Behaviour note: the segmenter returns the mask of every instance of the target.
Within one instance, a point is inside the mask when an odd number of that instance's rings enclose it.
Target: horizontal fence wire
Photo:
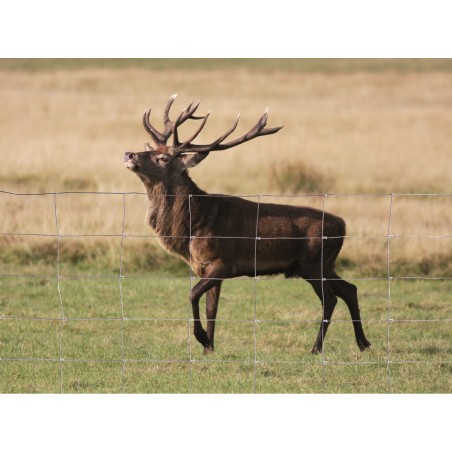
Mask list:
[[[323,390],[327,391],[328,378],[327,365],[385,365],[387,370],[387,392],[392,392],[392,369],[394,365],[403,364],[441,365],[452,364],[452,358],[438,360],[415,360],[394,358],[391,347],[393,341],[391,336],[393,324],[446,324],[452,322],[452,318],[393,318],[392,285],[398,281],[424,280],[429,281],[452,281],[452,276],[408,275],[394,275],[392,271],[392,244],[395,239],[444,240],[448,247],[452,234],[393,234],[392,227],[394,201],[399,198],[418,199],[422,197],[432,199],[452,199],[452,194],[407,193],[365,194],[272,195],[266,194],[239,196],[256,202],[256,226],[254,236],[195,235],[193,231],[192,204],[193,197],[233,198],[227,195],[188,195],[188,205],[190,222],[188,235],[159,235],[155,233],[143,234],[131,234],[126,232],[126,197],[138,195],[146,197],[146,193],[136,192],[66,192],[18,193],[0,190],[0,195],[15,197],[53,197],[55,231],[48,233],[33,233],[10,230],[0,231],[0,237],[21,239],[31,237],[57,239],[57,248],[55,273],[46,275],[11,272],[0,270],[0,278],[36,279],[56,281],[60,315],[47,316],[31,315],[19,315],[0,311],[0,321],[58,322],[59,326],[58,353],[56,357],[2,356],[1,326],[0,322],[0,367],[2,362],[59,362],[59,389],[61,393],[69,391],[64,384],[64,363],[113,363],[121,366],[121,392],[125,392],[126,363],[161,363],[188,364],[190,371],[189,392],[193,392],[195,374],[192,367],[196,364],[240,364],[253,366],[253,392],[256,392],[258,367],[265,364],[290,364],[303,366],[322,365]],[[258,318],[259,281],[289,281],[280,276],[260,276],[258,271],[257,252],[259,242],[278,240],[310,240],[314,238],[320,239],[321,247],[320,277],[316,278],[306,278],[306,281],[322,281],[322,298],[324,299],[324,282],[339,280],[334,278],[325,278],[323,272],[323,254],[325,241],[335,239],[381,239],[386,241],[386,276],[349,276],[348,281],[387,281],[386,312],[385,319],[364,318],[365,324],[386,324],[386,360],[357,359],[350,361],[330,360],[325,352],[327,344],[323,347],[319,361],[276,359],[266,360],[259,357],[257,330],[258,325],[288,325],[319,324],[319,319],[278,319]],[[245,359],[195,359],[194,348],[199,346],[193,338],[195,320],[191,312],[191,305],[187,304],[187,315],[174,317],[133,316],[125,315],[126,299],[123,288],[125,282],[134,280],[187,281],[187,300],[196,282],[213,279],[223,282],[222,278],[197,277],[189,265],[186,276],[158,275],[128,275],[124,270],[124,244],[126,238],[141,239],[176,239],[193,241],[217,239],[254,241],[254,276],[233,278],[237,280],[252,280],[253,313],[247,318],[230,319],[224,318],[214,320],[217,325],[232,323],[253,326],[253,343],[251,356]],[[95,196],[102,195],[122,197],[122,217],[121,232],[116,234],[62,234],[60,224],[59,197],[72,195]],[[322,231],[318,237],[267,237],[259,235],[260,205],[270,199],[289,199],[300,199],[317,198],[321,200],[322,220]],[[323,227],[329,199],[352,197],[388,199],[389,203],[386,234],[324,236]],[[170,325],[177,322],[186,322],[188,350],[184,359],[135,359],[126,356],[125,331],[127,325],[134,322],[166,322]],[[61,267],[62,256],[61,241],[66,238],[101,238],[120,238],[119,269],[118,275],[78,274],[62,274]],[[120,325],[120,357],[99,359],[68,357],[64,356],[65,330],[69,322],[97,322],[102,321]],[[118,298],[120,315],[84,317],[67,315],[64,309],[68,307],[61,285],[66,281],[110,280],[118,282]],[[330,323],[349,324],[354,320],[333,318]],[[29,299],[29,309],[33,310],[33,300]]]

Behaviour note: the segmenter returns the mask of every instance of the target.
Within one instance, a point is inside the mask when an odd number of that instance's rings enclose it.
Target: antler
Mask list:
[[[232,127],[216,140],[209,144],[203,145],[191,143],[199,134],[203,128],[210,114],[210,110],[205,116],[193,116],[199,106],[200,101],[194,105],[194,101],[181,112],[175,122],[170,121],[169,116],[170,109],[177,95],[175,93],[168,101],[163,115],[164,123],[164,130],[163,134],[157,131],[150,123],[150,114],[151,110],[145,110],[143,117],[143,124],[145,129],[150,135],[156,145],[166,145],[169,138],[173,135],[173,141],[172,152],[176,155],[188,153],[201,153],[224,150],[233,147],[260,136],[273,134],[279,131],[283,127],[265,128],[268,117],[268,107],[265,111],[256,124],[249,132],[238,138],[227,143],[223,143],[226,138],[233,133],[239,123],[240,113]],[[187,140],[181,143],[178,137],[178,127],[188,119],[201,120],[202,122],[194,134]]]

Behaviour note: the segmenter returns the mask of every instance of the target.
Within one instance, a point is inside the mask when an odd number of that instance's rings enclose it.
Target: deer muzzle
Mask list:
[[[133,170],[136,168],[136,164],[133,161],[134,156],[135,158],[135,154],[131,152],[126,152],[124,156],[124,160],[126,168]]]

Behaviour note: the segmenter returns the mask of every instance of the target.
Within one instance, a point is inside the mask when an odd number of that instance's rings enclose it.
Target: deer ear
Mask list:
[[[185,170],[193,167],[197,165],[208,156],[209,152],[202,152],[198,153],[183,154],[180,156],[180,160]]]

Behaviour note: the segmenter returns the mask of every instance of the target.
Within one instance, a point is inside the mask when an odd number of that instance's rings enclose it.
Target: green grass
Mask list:
[[[388,286],[384,268],[358,266],[339,260],[340,273],[346,278],[357,279],[366,334],[372,343],[370,350],[360,354],[355,343],[349,315],[343,302],[338,303],[327,338],[324,355],[312,357],[310,350],[316,337],[321,308],[310,286],[302,280],[274,278],[258,280],[237,279],[224,282],[217,321],[216,353],[206,356],[192,335],[191,309],[188,299],[190,288],[197,280],[191,281],[187,265],[153,245],[125,238],[123,248],[122,271],[124,278],[119,278],[120,238],[114,237],[90,245],[88,236],[81,243],[65,237],[60,240],[59,268],[61,279],[57,279],[57,239],[53,237],[24,237],[19,242],[3,242],[0,275],[0,282],[0,392],[77,393],[253,393],[444,393],[452,390],[450,279],[423,279],[427,275],[424,267],[391,264],[392,274],[402,277],[408,275],[421,277],[413,280],[396,279]],[[431,261],[430,276],[438,276],[441,265]]]
[[[163,59],[159,58],[147,59],[120,58],[88,59],[84,58],[80,59],[63,58],[55,59],[40,58],[34,59],[6,59],[0,59],[0,70],[7,70],[33,72],[64,70],[97,69],[119,69],[136,68],[150,70],[228,70],[243,69],[262,72],[275,71],[311,73],[340,73],[397,71],[395,72],[425,72],[429,71],[448,72],[452,71],[452,59],[367,59],[333,58],[329,59],[315,58],[293,59],[279,58],[195,58]]]
[[[365,331],[372,344],[371,349],[361,354],[355,343],[348,313],[343,302],[339,303],[327,336],[324,355],[314,356],[310,354],[321,314],[320,305],[308,284],[302,280],[264,279],[237,279],[224,282],[217,321],[215,354],[205,355],[193,336],[190,307],[188,297],[191,283],[188,272],[175,276],[152,273],[145,275],[132,266],[121,280],[113,268],[82,267],[79,262],[68,269],[68,275],[59,281],[55,278],[0,277],[0,393],[110,393],[448,393],[452,390],[451,329],[450,280],[396,280],[391,282],[391,301],[388,305],[388,280],[355,280],[359,288]],[[24,268],[10,267],[10,274],[24,274]],[[348,273],[348,277],[360,278],[359,272]],[[80,278],[68,278],[70,273],[79,274]],[[50,272],[51,267],[46,267],[41,272]]]

